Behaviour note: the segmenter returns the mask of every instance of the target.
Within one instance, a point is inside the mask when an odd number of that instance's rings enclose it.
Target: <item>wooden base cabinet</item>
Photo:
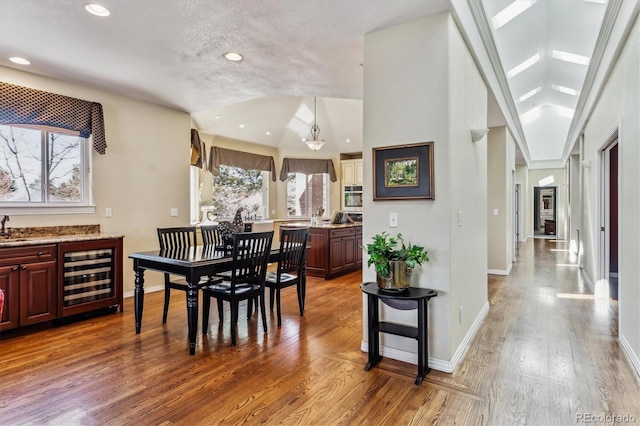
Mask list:
[[[57,318],[57,270],[56,245],[45,245],[0,249],[0,286],[5,292],[5,305],[3,315],[0,321],[0,331],[50,320]]]
[[[123,303],[122,238],[105,238],[105,239],[30,246],[0,248],[0,287],[5,293],[5,303],[0,325],[0,331],[11,329],[114,306],[122,310]]]
[[[311,228],[310,231],[309,251],[307,257],[306,271],[308,275],[328,279],[354,271],[360,268],[362,263],[362,256],[360,246],[362,239],[361,226],[355,226],[351,227],[329,228]]]

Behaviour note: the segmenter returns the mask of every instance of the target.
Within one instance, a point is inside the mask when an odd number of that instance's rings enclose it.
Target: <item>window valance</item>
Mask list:
[[[52,93],[15,85],[0,81],[0,124],[9,125],[38,125],[77,131],[81,137],[87,138],[93,135],[93,148],[100,154],[105,154],[107,146],[106,142],[102,104],[91,102]]]
[[[201,140],[199,136],[199,132],[195,129],[191,129],[191,158],[190,165],[198,167],[207,170],[206,153],[206,148],[205,144]]]
[[[325,173],[329,174],[331,182],[337,182],[337,177],[332,159],[308,159],[284,158],[280,174],[280,180],[284,182],[287,178],[289,173],[299,173],[308,174]]]
[[[276,182],[276,173],[275,162],[272,156],[268,156],[227,149],[213,146],[209,158],[209,170],[215,176],[219,175],[219,166],[224,165],[241,168],[247,170],[262,170],[271,172],[272,181]]]

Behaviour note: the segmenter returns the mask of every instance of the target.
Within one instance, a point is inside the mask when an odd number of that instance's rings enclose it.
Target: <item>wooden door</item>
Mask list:
[[[356,262],[356,236],[346,237],[342,239],[343,264],[343,269],[354,269]]]

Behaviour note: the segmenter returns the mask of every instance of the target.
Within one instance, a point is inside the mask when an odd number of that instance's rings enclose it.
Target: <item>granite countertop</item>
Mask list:
[[[99,225],[81,225],[79,226],[37,227],[27,228],[8,228],[10,236],[0,236],[0,248],[47,244],[52,244],[68,242],[73,242],[119,238],[123,238],[125,235],[115,234],[101,234]]]

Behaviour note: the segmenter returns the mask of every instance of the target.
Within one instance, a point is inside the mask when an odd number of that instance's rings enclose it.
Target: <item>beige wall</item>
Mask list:
[[[94,214],[64,214],[12,215],[10,224],[14,227],[92,224],[99,224],[103,233],[124,234],[124,292],[133,290],[132,262],[126,257],[130,252],[158,249],[156,227],[185,225],[189,223],[189,171],[190,149],[190,117],[186,113],[134,100],[89,87],[47,78],[6,68],[0,68],[0,80],[15,84],[100,103],[103,107],[108,148],[105,156],[92,152],[93,170],[93,191],[96,209]],[[145,275],[148,287],[161,283],[161,274],[150,272]],[[179,217],[170,217],[170,208],[179,208]],[[112,208],[113,216],[107,219],[104,214],[107,207]]]
[[[487,136],[488,140],[487,157],[487,185],[488,189],[487,200],[487,224],[488,268],[490,273],[508,275],[513,259],[513,240],[514,236],[513,221],[514,210],[513,201],[513,174],[515,170],[515,145],[510,133],[503,126],[491,128]],[[496,209],[498,214],[493,214]]]
[[[526,210],[528,205],[526,200],[528,195],[528,168],[524,165],[515,165],[516,175],[516,183],[521,185],[520,202],[520,229],[519,242],[523,242],[526,241],[529,235],[528,230],[532,228],[531,221],[532,215]]]
[[[436,289],[440,294],[429,303],[429,334],[430,356],[437,361],[432,366],[437,369],[451,368],[452,358],[486,301],[486,178],[486,160],[486,143],[472,144],[469,129],[486,127],[486,88],[450,15],[442,14],[365,35],[364,108],[364,214],[363,239],[365,243],[375,234],[386,231],[392,234],[402,233],[408,241],[426,246],[432,260],[417,270],[412,279],[414,285]],[[372,147],[407,144],[434,140],[434,200],[372,201]],[[416,353],[415,341],[384,334],[381,339],[385,356],[406,360],[407,353]],[[415,312],[383,309],[382,316],[398,322],[415,323]],[[363,281],[375,281],[375,272],[364,264]],[[398,228],[388,228],[390,212],[398,213]],[[464,211],[465,224],[457,226],[457,210]],[[458,318],[459,305],[465,310],[461,322]]]
[[[584,132],[584,160],[591,162],[591,167],[584,170],[584,213],[583,218],[584,270],[591,282],[597,285],[602,273],[599,267],[600,250],[598,242],[599,237],[600,215],[599,185],[602,178],[599,172],[600,152],[604,147],[607,137],[614,128],[618,128],[619,144],[619,181],[620,201],[619,224],[620,233],[619,247],[619,337],[622,345],[634,360],[636,370],[640,373],[640,273],[640,252],[638,245],[640,238],[640,130],[640,25],[637,19],[633,28],[590,118]]]

